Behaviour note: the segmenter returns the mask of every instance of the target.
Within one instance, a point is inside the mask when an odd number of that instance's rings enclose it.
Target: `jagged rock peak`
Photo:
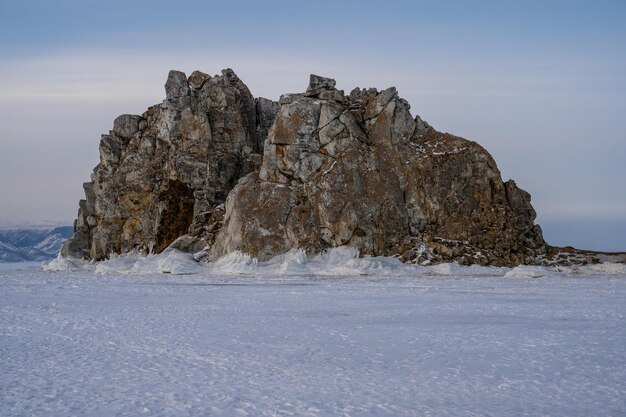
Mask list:
[[[191,87],[195,89],[201,89],[205,82],[211,78],[212,77],[203,72],[196,70],[188,77],[188,82]]]
[[[358,248],[362,254],[399,256],[406,261],[416,262],[456,260],[465,263],[509,265],[531,261],[546,250],[540,228],[534,224],[535,213],[530,204],[530,195],[517,188],[514,183],[503,183],[496,165],[490,155],[476,143],[448,134],[437,132],[418,116],[412,117],[408,103],[400,97],[394,87],[379,91],[375,89],[355,89],[343,100],[338,100],[330,93],[337,92],[334,80],[312,75],[306,93],[281,96],[279,111],[267,137],[261,168],[240,180],[226,200],[223,224],[211,249],[213,259],[235,250],[244,251],[262,260],[296,247],[313,253],[332,247],[346,245]]]
[[[219,216],[219,206],[240,177],[257,169],[261,163],[261,155],[267,132],[278,109],[278,103],[265,99],[255,99],[243,83],[230,68],[213,77],[196,70],[187,78],[184,72],[173,70],[169,72],[165,86],[165,101],[151,107],[142,115],[122,115],[115,119],[112,130],[102,136],[100,143],[100,162],[91,175],[92,181],[85,184],[86,199],[81,200],[73,236],[63,247],[62,255],[95,259],[107,258],[111,253],[127,252],[135,249],[161,251],[181,235],[192,234],[210,243],[215,230],[208,228],[209,221]]]
[[[172,70],[168,73],[168,78],[165,85],[166,97],[167,101],[176,108],[181,109],[189,105],[190,101],[190,88],[185,73],[180,71]]]
[[[333,79],[320,76],[311,73],[310,77],[309,84],[306,91],[306,95],[314,96],[319,94],[320,92],[334,89],[337,82]]]
[[[503,182],[495,162],[484,149],[474,142],[435,130],[418,116],[411,115],[409,105],[393,87],[382,90],[356,88],[347,97],[333,79],[311,74],[305,93],[283,95],[278,103],[254,96],[230,68],[215,77],[195,70],[188,78],[180,71],[170,71],[165,87],[165,102],[151,107],[141,116],[122,115],[115,120],[113,130],[101,138],[100,149],[101,161],[92,174],[92,182],[85,184],[86,199],[81,201],[73,236],[63,248],[62,255],[100,259],[116,253],[139,249],[160,251],[170,246],[189,251],[205,250],[211,260],[238,249],[263,260],[297,247],[312,253],[342,245],[357,247],[362,254],[396,256],[407,262],[457,261],[467,264],[513,265],[532,262],[547,251],[540,227],[534,224],[535,214],[529,195],[511,181]]]
[[[335,88],[336,82],[334,79],[323,77],[311,73],[308,87],[304,93],[300,96],[308,97],[312,97],[329,100],[333,100],[339,102],[343,102],[344,98],[344,92],[340,91]],[[289,101],[289,97],[283,97],[283,101]]]

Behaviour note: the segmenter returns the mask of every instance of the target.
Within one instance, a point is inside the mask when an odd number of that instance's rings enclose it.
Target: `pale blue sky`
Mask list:
[[[513,178],[531,194],[548,242],[605,250],[626,250],[626,20],[626,1],[524,1],[446,2],[438,1],[338,2],[256,1],[245,2],[99,1],[32,1],[0,0],[0,225],[33,221],[72,222],[84,182],[98,161],[98,137],[112,127],[112,119],[120,113],[139,113],[163,99],[163,85],[169,68],[217,73],[223,68],[232,67],[256,95],[276,99],[280,93],[305,90],[309,72],[336,77],[339,88],[396,86],[417,113],[438,129],[476,140],[493,154],[505,179]]]

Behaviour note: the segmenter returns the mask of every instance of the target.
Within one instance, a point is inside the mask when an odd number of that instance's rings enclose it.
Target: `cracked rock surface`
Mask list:
[[[201,249],[211,242],[214,230],[208,229],[221,215],[219,207],[240,177],[257,169],[260,165],[262,149],[268,125],[272,123],[279,104],[265,99],[254,99],[249,90],[232,70],[228,69],[213,77],[195,70],[188,78],[181,71],[171,71],[165,84],[166,98],[163,103],[152,106],[142,115],[121,115],[114,121],[113,130],[102,136],[100,143],[100,161],[91,176],[92,181],[84,185],[86,198],[81,200],[72,238],[67,241],[61,252],[63,256],[103,260],[111,254],[136,250],[161,252],[181,236],[194,236],[194,245],[186,244],[185,248]]]
[[[503,182],[495,162],[487,152],[476,143],[445,133],[439,133],[418,117],[411,116],[408,103],[398,96],[396,89],[355,89],[347,96],[334,88],[336,81],[313,75],[306,92],[281,97],[279,111],[266,139],[261,168],[241,180],[226,199],[224,221],[210,253],[212,260],[237,249],[264,260],[293,248],[302,248],[313,254],[329,247],[346,245],[358,248],[362,254],[376,256],[400,256],[406,262],[443,261],[455,260],[469,264],[511,265],[530,262],[546,249],[539,226],[534,224],[535,213],[530,203],[530,195],[517,187],[513,181]]]
[[[495,161],[478,143],[435,130],[418,116],[411,115],[409,103],[399,97],[396,89],[355,89],[347,95],[335,87],[335,80],[312,74],[305,93],[283,95],[278,102],[254,97],[232,70],[213,77],[197,71],[187,78],[182,72],[171,71],[166,84],[166,100],[140,116],[120,115],[112,131],[102,137],[100,148],[101,161],[85,186],[86,199],[81,201],[74,234],[61,251],[64,256],[102,259],[112,253],[127,252],[135,249],[161,251],[170,245],[191,252],[206,250],[212,260],[237,249],[263,260],[297,247],[312,254],[331,247],[346,245],[358,248],[363,255],[400,257],[405,262],[441,262],[454,260],[466,264],[512,265],[531,263],[547,249],[528,194],[511,181],[503,182]]]

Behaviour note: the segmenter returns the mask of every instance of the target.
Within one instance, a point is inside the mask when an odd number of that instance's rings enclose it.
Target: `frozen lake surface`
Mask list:
[[[199,416],[214,415],[237,416],[626,416],[626,274],[550,274],[534,279],[500,270],[493,277],[474,273],[460,277],[450,266],[447,275],[435,275],[437,269],[412,273],[354,275],[260,274],[236,275],[213,272],[188,275],[145,273],[122,275],[118,272],[85,270],[46,272],[36,268],[16,269],[0,267],[0,416]]]

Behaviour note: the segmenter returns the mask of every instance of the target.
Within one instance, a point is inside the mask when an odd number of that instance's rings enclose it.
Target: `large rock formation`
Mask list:
[[[409,112],[409,104],[399,97],[395,89],[355,89],[347,96],[335,87],[335,80],[312,75],[306,93],[282,95],[280,103],[253,98],[247,88],[230,69],[215,78],[196,71],[187,79],[183,73],[172,71],[166,84],[167,99],[140,116],[119,116],[111,132],[100,143],[101,161],[92,174],[92,183],[85,184],[86,199],[81,202],[73,238],[63,247],[62,255],[101,259],[112,253],[137,249],[161,251],[171,244],[186,251],[208,250],[211,260],[237,249],[264,260],[293,248],[302,248],[311,253],[346,244],[367,255],[395,255],[408,262],[456,260],[468,264],[512,265],[533,262],[547,250],[528,195],[511,181],[503,182],[494,159],[477,143],[437,131]]]
[[[114,121],[113,130],[102,136],[100,144],[100,163],[91,175],[92,182],[84,184],[86,199],[81,201],[73,237],[65,244],[61,252],[63,256],[103,259],[112,253],[126,252],[137,249],[160,252],[181,235],[192,234],[209,240],[208,242],[194,241],[194,247],[200,248],[209,243],[214,231],[206,229],[216,215],[215,208],[224,202],[226,196],[241,176],[257,169],[260,165],[262,148],[268,128],[278,108],[277,103],[264,99],[255,100],[246,87],[231,69],[215,77],[196,71],[188,78],[180,71],[171,71],[165,84],[166,98],[163,103],[151,107],[142,115],[121,115]]]

